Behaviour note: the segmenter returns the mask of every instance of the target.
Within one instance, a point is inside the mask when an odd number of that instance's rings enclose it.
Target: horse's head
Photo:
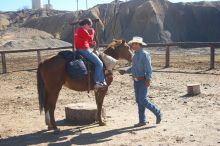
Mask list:
[[[130,62],[131,62],[133,55],[131,50],[129,46],[126,42],[125,40],[113,40],[113,42],[108,45],[106,50],[103,52],[106,54],[113,57],[114,58],[118,60],[119,59],[124,59]]]

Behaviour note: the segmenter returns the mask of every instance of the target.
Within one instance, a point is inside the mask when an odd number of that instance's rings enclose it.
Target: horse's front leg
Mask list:
[[[108,89],[104,89],[104,90],[99,89],[98,91],[95,91],[95,96],[97,107],[98,112],[97,113],[97,119],[99,123],[100,126],[105,126],[106,124],[106,123],[102,121],[102,109],[103,101]]]

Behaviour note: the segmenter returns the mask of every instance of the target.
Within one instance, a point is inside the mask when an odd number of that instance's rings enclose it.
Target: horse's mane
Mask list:
[[[109,44],[105,50],[104,51],[105,54],[109,55],[114,58],[117,59],[118,59],[118,54],[116,50],[116,48],[117,48],[121,45],[125,43],[125,40],[121,39],[119,40],[113,39],[113,42]]]
[[[113,43],[112,41],[107,47],[107,49],[110,48],[114,49],[123,42],[123,40],[119,40],[113,39]]]

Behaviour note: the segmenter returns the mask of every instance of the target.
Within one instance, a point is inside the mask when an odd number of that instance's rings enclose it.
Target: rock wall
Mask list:
[[[105,4],[101,4],[85,11],[81,11],[64,13],[48,17],[43,17],[29,20],[22,26],[36,28],[54,34],[59,34],[60,38],[63,40],[71,42],[72,38],[73,27],[69,23],[86,17],[97,18],[101,20],[98,26],[97,35],[101,43],[107,43],[111,42],[113,38],[123,38],[128,41],[135,35],[142,36],[146,42],[168,42],[173,41],[177,42],[182,41],[220,41],[220,2],[208,2],[186,3],[172,3],[166,0],[131,0],[127,2],[122,2]]]
[[[169,6],[168,10],[165,17],[164,24],[164,28],[170,32],[172,34],[171,39],[173,41],[199,41],[203,42],[208,41],[220,41],[220,2],[200,2],[196,3],[180,3],[174,4],[170,3]]]

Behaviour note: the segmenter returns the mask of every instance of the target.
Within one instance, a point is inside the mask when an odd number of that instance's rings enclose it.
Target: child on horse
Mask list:
[[[104,75],[103,70],[103,64],[102,62],[96,54],[92,51],[91,52],[91,47],[96,45],[96,42],[94,41],[93,40],[95,34],[95,30],[92,27],[92,20],[89,18],[85,18],[87,19],[84,19],[79,22],[79,26],[76,31],[74,35],[74,41],[76,49],[78,52],[90,61],[95,65],[95,74],[94,78],[95,82],[95,89],[103,88],[107,86]]]

